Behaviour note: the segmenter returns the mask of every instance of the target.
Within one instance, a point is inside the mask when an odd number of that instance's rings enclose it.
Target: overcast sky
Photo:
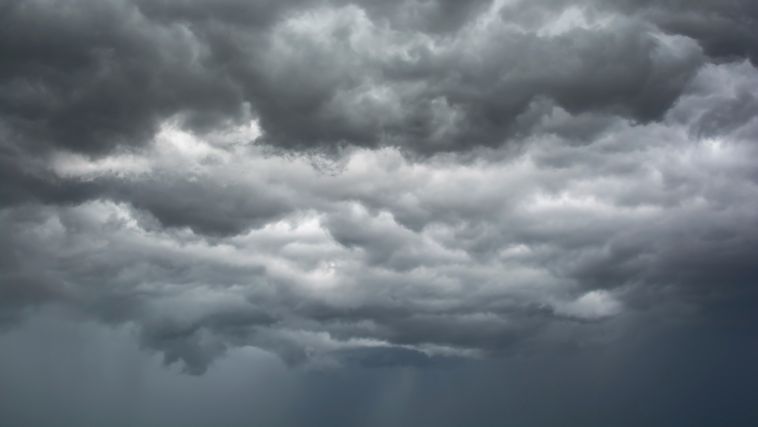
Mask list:
[[[749,0],[0,0],[0,427],[226,427],[571,426],[594,427],[758,426],[758,61],[758,1]]]

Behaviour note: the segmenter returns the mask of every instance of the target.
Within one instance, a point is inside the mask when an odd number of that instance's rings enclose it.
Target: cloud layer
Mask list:
[[[194,131],[223,127],[252,113],[260,120],[266,143],[281,147],[331,149],[348,144],[367,147],[398,146],[411,152],[425,154],[507,144],[512,137],[533,132],[529,107],[535,100],[546,98],[572,113],[609,113],[645,123],[662,118],[706,59],[755,59],[755,39],[749,25],[758,14],[751,2],[701,2],[682,13],[682,2],[635,2],[497,1],[388,1],[381,4],[316,1],[256,2],[154,1],[34,1],[4,1],[2,54],[5,63],[0,101],[5,131],[32,147],[53,145],[83,153],[101,154],[118,145],[145,145],[163,121],[180,113]]]
[[[0,261],[0,321],[10,327],[48,303],[114,327],[133,326],[142,345],[198,374],[224,353],[252,346],[272,352],[288,363],[315,366],[427,366],[453,359],[501,357],[566,342],[600,346],[617,342],[658,321],[750,323],[743,304],[756,302],[758,243],[758,133],[757,8],[753,2],[539,1],[355,1],[72,1],[0,1],[0,228],[4,241]]]

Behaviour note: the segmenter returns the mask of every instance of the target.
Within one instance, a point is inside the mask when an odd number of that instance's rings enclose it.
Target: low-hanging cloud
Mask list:
[[[2,1],[0,17],[0,204],[0,226],[5,244],[0,259],[0,321],[9,325],[41,305],[54,304],[106,324],[135,326],[142,344],[197,374],[230,349],[258,346],[290,363],[422,366],[451,358],[487,358],[558,339],[555,331],[616,321],[625,328],[642,318],[669,312],[703,319],[742,298],[754,301],[758,244],[758,171],[752,161],[758,132],[754,35],[745,27],[758,13],[751,2],[700,2],[684,11],[682,2],[585,1],[361,2],[327,1],[246,2],[48,1]]]
[[[756,18],[752,4],[704,2],[689,14],[680,14],[681,3],[652,4],[643,2],[539,2],[528,5],[517,2],[388,2],[383,4],[316,1],[260,2],[157,2],[80,0],[66,3],[39,1],[4,1],[2,51],[4,59],[0,105],[3,127],[12,139],[21,138],[26,151],[52,146],[97,156],[120,146],[146,145],[164,120],[181,113],[187,126],[197,130],[218,128],[243,119],[251,112],[260,119],[265,143],[286,148],[329,150],[348,144],[368,147],[395,146],[413,153],[425,154],[507,144],[512,138],[532,131],[524,116],[534,99],[547,98],[573,113],[591,112],[608,113],[644,122],[660,120],[707,58],[754,58],[753,41],[741,21]],[[722,27],[736,34],[728,37]]]

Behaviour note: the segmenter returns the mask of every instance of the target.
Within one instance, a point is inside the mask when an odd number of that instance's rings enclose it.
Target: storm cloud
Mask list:
[[[101,415],[75,416],[80,401],[44,403],[83,426],[119,413],[124,425],[250,425],[307,425],[314,416],[321,425],[557,425],[568,416],[581,425],[708,425],[723,419],[735,426],[753,425],[758,415],[744,397],[755,392],[755,367],[746,366],[757,350],[758,258],[758,8],[752,1],[512,0],[274,1],[0,0],[0,343],[0,383],[22,386],[25,354],[60,350],[73,372],[51,368],[52,378],[31,378],[29,384],[64,383],[107,354],[76,355],[77,346],[123,354],[124,367],[154,378],[120,390],[128,375],[90,378],[81,386],[108,389]],[[224,415],[182,419],[167,408],[194,400],[220,406],[214,392],[247,391],[269,408],[252,418],[233,403]],[[22,387],[16,395],[17,409],[0,402],[0,425],[46,425],[52,422],[25,412],[34,393]],[[247,370],[279,387],[269,396],[254,385],[230,379]],[[645,371],[663,375],[676,360],[683,360],[665,384],[639,378]],[[649,388],[656,388],[655,403],[625,418]],[[473,397],[458,401],[435,386],[459,387]],[[523,388],[555,410],[553,418],[518,391]],[[711,389],[734,389],[735,399],[702,397]],[[157,411],[127,395],[145,393]],[[335,409],[340,398],[355,402],[353,409]],[[702,402],[685,417],[676,408]],[[511,415],[497,414],[498,402],[506,402]],[[198,395],[175,391],[195,383]],[[585,386],[593,397],[572,396]],[[172,390],[172,398],[160,397],[160,387]],[[105,370],[119,370],[118,355]],[[609,409],[593,413],[593,400]],[[513,378],[506,386],[488,378]],[[377,393],[353,395],[366,386]]]

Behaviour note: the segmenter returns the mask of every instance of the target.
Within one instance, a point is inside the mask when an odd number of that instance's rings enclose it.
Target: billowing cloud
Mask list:
[[[49,301],[64,302],[109,322],[136,322],[143,328],[145,344],[165,352],[168,361],[181,359],[197,371],[230,346],[255,343],[292,361],[302,361],[345,348],[402,348],[432,355],[483,356],[504,351],[554,322],[599,320],[647,308],[648,300],[672,293],[682,304],[707,304],[714,285],[728,293],[744,291],[756,273],[752,261],[758,247],[755,175],[751,162],[755,121],[733,114],[732,123],[704,133],[721,109],[745,101],[756,78],[749,64],[704,67],[663,122],[641,125],[624,118],[606,117],[591,139],[579,141],[551,130],[586,120],[554,104],[537,103],[529,108],[550,111],[533,125],[541,130],[523,141],[520,152],[484,149],[467,161],[464,155],[439,156],[423,161],[408,159],[397,149],[349,149],[337,157],[272,154],[246,142],[261,131],[254,122],[200,137],[169,121],[143,151],[92,158],[73,153],[54,155],[46,172],[62,187],[88,189],[94,199],[65,206],[25,204],[3,210],[3,222],[12,250],[4,258],[8,306]],[[730,86],[718,81],[729,75]]]
[[[51,310],[69,320],[129,334],[146,352],[195,375],[246,352],[311,370],[446,369],[458,363],[489,363],[548,351],[556,359],[577,349],[657,345],[668,358],[679,353],[667,340],[678,333],[691,344],[700,326],[713,338],[723,330],[734,347],[754,322],[758,250],[758,118],[755,24],[758,10],[751,2],[541,1],[249,1],[0,1],[0,235],[0,325],[10,331],[27,329]],[[394,425],[378,418],[373,425]]]
[[[660,120],[708,55],[718,58],[754,57],[752,38],[741,21],[756,18],[752,4],[707,2],[682,17],[678,4],[657,5],[615,2],[605,5],[545,1],[526,6],[520,2],[389,2],[383,5],[314,1],[280,2],[133,2],[123,1],[59,3],[36,1],[4,3],[2,52],[5,62],[0,100],[4,126],[13,138],[22,138],[26,148],[51,145],[85,153],[102,154],[117,145],[145,145],[165,119],[181,113],[187,125],[197,130],[222,127],[243,119],[252,108],[264,129],[263,141],[276,146],[327,149],[349,144],[371,147],[395,145],[411,152],[428,153],[507,144],[514,136],[531,132],[527,108],[537,99],[548,98],[573,113],[594,112],[617,114],[643,122]]]

